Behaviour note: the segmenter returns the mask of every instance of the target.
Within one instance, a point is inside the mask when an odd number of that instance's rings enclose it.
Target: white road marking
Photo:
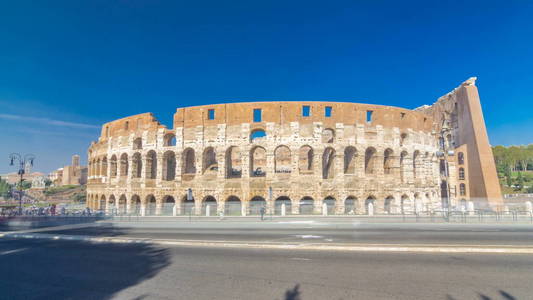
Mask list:
[[[295,235],[295,237],[299,237],[305,239],[318,239],[323,238],[323,236],[311,235]]]
[[[27,248],[20,248],[18,249],[9,250],[1,252],[0,251],[0,255],[6,255],[19,252],[27,250]]]
[[[291,260],[305,261],[309,261],[312,259],[305,258],[301,258],[295,257],[290,259],[293,259]]]

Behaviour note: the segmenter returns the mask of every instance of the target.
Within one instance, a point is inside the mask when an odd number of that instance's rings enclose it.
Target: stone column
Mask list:
[[[162,199],[159,195],[156,199],[156,204],[155,215],[161,215],[162,211]],[[156,195],[153,196],[156,197]]]
[[[141,188],[144,188],[145,186],[146,181],[147,163],[146,153],[142,153],[141,156],[142,165],[141,166]]]
[[[156,161],[157,161],[156,180],[156,186],[161,186],[163,171],[162,173],[163,167],[163,155],[160,151],[159,153],[158,151]]]

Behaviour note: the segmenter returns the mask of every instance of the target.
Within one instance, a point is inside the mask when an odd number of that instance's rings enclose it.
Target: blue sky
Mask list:
[[[533,143],[533,20],[533,2],[529,1],[299,1],[125,1],[19,1],[0,2],[0,173],[11,171],[7,157],[10,152],[34,153],[37,157],[35,169],[47,172],[68,163],[72,154],[80,154],[85,163],[87,146],[97,139],[101,123],[137,113],[153,112],[162,123],[170,125],[176,107],[224,102],[282,100],[333,100],[371,103],[413,108],[433,102],[471,76],[476,76],[490,138],[492,145]]]

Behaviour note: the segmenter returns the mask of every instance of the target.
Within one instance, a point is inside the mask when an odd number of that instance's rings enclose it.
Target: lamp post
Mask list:
[[[20,176],[19,187],[20,192],[19,197],[19,215],[22,215],[22,197],[23,193],[22,188],[23,177],[25,173],[25,168],[28,163],[33,167],[33,163],[36,157],[32,154],[27,154],[23,156],[18,153],[12,153],[9,155],[10,161],[10,166],[14,166],[17,159],[19,163],[19,167],[18,174]]]

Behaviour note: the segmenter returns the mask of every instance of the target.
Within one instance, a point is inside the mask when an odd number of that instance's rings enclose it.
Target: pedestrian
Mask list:
[[[266,210],[266,209],[263,205],[260,209],[261,221],[265,220],[264,219],[264,217]]]

